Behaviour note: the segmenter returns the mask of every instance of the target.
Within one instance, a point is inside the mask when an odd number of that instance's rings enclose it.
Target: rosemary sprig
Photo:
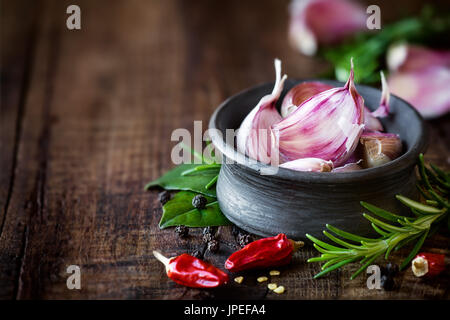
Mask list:
[[[313,278],[318,278],[349,263],[359,261],[361,266],[350,278],[354,279],[379,257],[384,255],[386,260],[392,251],[396,251],[402,247],[416,240],[416,242],[410,253],[401,264],[400,269],[404,269],[419,251],[427,237],[437,229],[437,224],[449,216],[449,209],[448,194],[450,190],[450,174],[431,164],[431,169],[427,168],[424,163],[423,154],[419,156],[418,166],[420,177],[418,188],[426,200],[426,204],[418,202],[400,195],[395,196],[401,203],[410,208],[415,217],[400,216],[365,202],[361,202],[362,206],[373,214],[362,214],[371,224],[374,230],[380,234],[380,238],[367,238],[346,232],[330,225],[326,225],[327,231],[323,231],[324,235],[339,246],[328,244],[308,234],[306,236],[314,243],[314,247],[321,253],[320,257],[311,258],[307,262],[325,262],[321,271]]]

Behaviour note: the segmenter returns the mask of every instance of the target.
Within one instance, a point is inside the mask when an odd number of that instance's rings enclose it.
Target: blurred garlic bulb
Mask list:
[[[364,167],[369,168],[376,167],[382,165],[391,161],[397,158],[401,154],[402,150],[402,143],[399,136],[396,134],[389,133],[371,132],[364,132],[361,136],[360,141],[362,145],[363,151]]]
[[[285,162],[304,158],[318,158],[333,162],[334,166],[338,166],[344,163],[352,154],[358,144],[359,138],[364,128],[364,100],[357,92],[354,84],[353,61],[350,76],[344,87],[330,89],[315,95],[306,101],[287,117],[271,125],[275,143],[278,145],[281,157]]]
[[[304,159],[299,159],[283,163],[279,166],[281,167],[299,171],[322,172],[330,172],[333,168],[333,163],[330,161],[326,161],[322,159],[314,158],[302,158]]]
[[[389,86],[392,93],[404,99],[413,105],[424,117],[429,119],[437,117],[450,112],[450,51],[436,51],[421,47],[403,44],[398,44],[393,46],[388,50],[387,57],[387,63],[391,71],[388,81]]]
[[[276,152],[278,152],[277,148],[272,144],[271,137],[270,128],[272,124],[281,120],[281,117],[276,108],[275,105],[283,89],[283,86],[287,76],[285,75],[281,78],[281,62],[279,59],[275,59],[276,81],[272,93],[263,97],[259,102],[247,116],[242,123],[237,133],[237,147],[238,151],[249,156],[251,158],[266,163],[271,162],[272,149],[276,149]]]
[[[409,45],[406,43],[397,43],[389,47],[386,58],[388,67],[391,72],[396,71],[402,71],[400,72],[423,70],[431,67],[438,66],[450,68],[450,50],[442,51],[428,49],[424,47],[413,45]]]
[[[347,36],[351,34],[366,28],[366,21],[367,17],[364,9],[360,6],[347,0],[293,0],[289,8],[290,14],[289,38],[292,45],[303,54],[310,56],[315,54],[320,44],[332,44],[340,41]]]

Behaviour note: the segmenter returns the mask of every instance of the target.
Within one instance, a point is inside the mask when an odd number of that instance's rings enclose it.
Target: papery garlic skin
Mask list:
[[[334,88],[320,93],[307,100],[296,109],[291,115],[272,125],[272,131],[279,148],[281,157],[285,162],[303,158],[317,158],[332,161],[335,166],[340,166],[351,156],[357,145],[361,134],[364,128],[364,99],[357,93],[354,83],[353,65],[350,76],[345,86],[341,88]]]
[[[347,36],[366,28],[366,21],[367,17],[364,9],[355,3],[347,0],[293,0],[289,8],[290,15],[289,34],[289,38],[292,46],[304,54],[310,56],[316,54],[319,44],[331,44],[339,42]]]
[[[281,116],[276,109],[275,105],[281,94],[287,75],[281,76],[281,61],[275,58],[276,81],[272,93],[263,97],[259,102],[246,117],[238,130],[236,139],[238,151],[248,156],[253,159],[266,163],[271,162],[272,149],[278,152],[278,148],[273,143],[270,128],[272,124],[281,120]]]
[[[283,163],[280,167],[286,168],[298,171],[319,172],[330,172],[333,168],[333,162],[317,158],[302,158],[304,159],[299,159]]]
[[[365,168],[371,168],[379,166],[389,162],[395,159],[401,155],[402,149],[402,143],[400,137],[396,134],[389,133],[371,132],[364,132],[361,136],[360,141],[362,145],[363,149],[363,163]]]

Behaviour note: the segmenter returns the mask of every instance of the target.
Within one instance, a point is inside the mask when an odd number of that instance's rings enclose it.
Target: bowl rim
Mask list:
[[[391,98],[398,99],[413,111],[419,122],[419,137],[415,143],[409,147],[407,151],[399,157],[387,163],[380,166],[356,171],[344,172],[334,172],[331,174],[328,172],[305,172],[279,167],[277,173],[269,177],[277,177],[285,180],[306,182],[310,181],[326,183],[344,183],[356,181],[363,179],[378,178],[382,175],[390,174],[401,171],[415,164],[420,153],[424,153],[428,145],[428,132],[427,125],[420,113],[405,100],[395,95],[391,94]],[[271,166],[255,160],[237,151],[235,147],[232,147],[225,142],[222,135],[217,133],[218,129],[216,124],[220,113],[229,106],[229,103],[236,98],[264,86],[274,85],[274,82],[265,82],[245,89],[231,96],[222,102],[216,109],[211,116],[209,122],[209,132],[211,140],[215,147],[224,155],[235,163],[242,165],[246,169],[252,172],[260,174],[263,169],[271,168]],[[329,79],[296,79],[290,78],[296,84],[304,82],[316,81],[329,82],[339,84],[343,84],[343,82]],[[381,91],[377,88],[357,83],[356,87],[365,88],[378,91],[381,96]],[[223,164],[228,165],[225,161]]]

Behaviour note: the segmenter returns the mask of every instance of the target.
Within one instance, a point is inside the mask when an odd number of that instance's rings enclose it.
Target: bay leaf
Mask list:
[[[145,187],[146,190],[152,187],[159,186],[167,190],[185,190],[197,192],[209,196],[216,197],[216,188],[214,187],[207,189],[205,187],[212,179],[218,175],[220,169],[216,168],[209,170],[205,170],[183,176],[182,173],[198,166],[203,166],[206,164],[182,164],[169,171],[159,178],[149,183]]]
[[[192,199],[198,194],[190,191],[180,191],[170,200],[163,206],[163,213],[159,225],[161,229],[173,226],[183,225],[189,227],[196,227],[219,226],[231,224],[228,219],[224,216],[219,207],[217,200],[213,197],[204,196],[207,200],[207,206],[203,209],[197,209],[192,204]]]

